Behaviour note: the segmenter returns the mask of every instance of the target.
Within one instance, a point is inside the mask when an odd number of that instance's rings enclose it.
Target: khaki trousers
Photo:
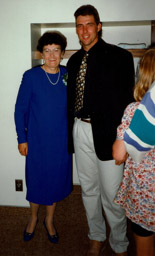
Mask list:
[[[89,227],[89,233],[88,235],[91,240],[104,241],[106,238],[106,227],[104,218],[102,212],[102,208],[103,208],[108,222],[111,230],[110,233],[109,241],[112,248],[116,253],[120,253],[126,251],[128,244],[128,240],[126,236],[126,219],[125,215],[124,210],[113,202],[113,200],[118,189],[123,176],[123,165],[119,166],[115,165],[114,160],[107,161],[103,161],[99,160],[95,153],[92,132],[91,124],[84,122],[79,119],[75,119],[73,130],[73,134],[75,153],[75,160],[80,183],[82,188],[82,197],[85,209]]]

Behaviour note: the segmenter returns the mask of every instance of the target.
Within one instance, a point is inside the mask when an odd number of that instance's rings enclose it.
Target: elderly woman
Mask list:
[[[18,140],[18,148],[21,155],[26,156],[26,178],[27,192],[26,199],[30,202],[31,215],[24,233],[24,241],[28,241],[33,238],[36,225],[38,221],[38,210],[40,204],[46,205],[46,216],[44,220],[44,225],[48,235],[49,240],[53,243],[58,243],[58,234],[54,226],[53,220],[56,204],[56,202],[60,201],[70,194],[72,189],[71,165],[71,155],[68,154],[67,147],[67,140],[68,135],[67,130],[67,90],[66,85],[67,71],[65,67],[60,65],[60,62],[64,54],[67,43],[66,38],[60,33],[56,31],[50,31],[43,34],[39,40],[37,48],[40,52],[44,61],[44,65],[27,70],[24,74],[18,94],[15,109],[15,121]]]

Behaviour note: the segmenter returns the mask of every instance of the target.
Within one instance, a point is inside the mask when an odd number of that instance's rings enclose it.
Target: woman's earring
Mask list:
[[[42,64],[45,64],[45,61],[42,55]]]

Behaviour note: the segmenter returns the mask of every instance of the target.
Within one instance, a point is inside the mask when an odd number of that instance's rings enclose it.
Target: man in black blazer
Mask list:
[[[106,234],[105,221],[102,214],[102,206],[103,208],[111,229],[109,240],[111,246],[117,255],[127,255],[127,251],[128,241],[126,237],[126,218],[122,209],[113,203],[113,200],[122,178],[123,172],[123,165],[117,167],[112,157],[112,145],[115,140],[117,127],[120,124],[124,109],[133,100],[132,91],[134,83],[134,68],[132,55],[127,51],[116,46],[107,43],[101,39],[101,22],[97,11],[92,5],[84,5],[77,9],[74,15],[76,20],[76,32],[79,38],[82,48],[71,57],[67,63],[68,71],[68,108],[69,130],[69,151],[75,152],[75,157],[79,179],[82,189],[82,197],[86,212],[89,228],[90,247],[88,251],[87,255],[97,256],[102,251],[103,243],[106,239]],[[78,81],[79,77],[79,70],[85,54],[87,61],[86,65],[82,72],[84,76],[84,89],[81,108],[79,110],[76,105],[80,86]]]

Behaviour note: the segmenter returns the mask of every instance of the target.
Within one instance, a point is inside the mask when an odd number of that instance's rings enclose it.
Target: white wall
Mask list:
[[[129,0],[113,0],[109,1],[105,0],[86,1],[80,0],[43,0],[0,0],[0,47],[1,51],[0,74],[0,205],[23,206],[27,206],[28,204],[25,200],[25,182],[24,184],[24,192],[15,192],[15,179],[21,179],[25,180],[25,173],[24,171],[25,161],[24,157],[21,157],[18,152],[14,122],[14,107],[17,94],[23,72],[31,67],[31,38],[30,23],[43,23],[74,22],[73,14],[76,9],[83,4],[93,4],[98,10],[102,21],[114,21],[147,20],[154,19],[155,1],[153,0]],[[124,37],[129,41],[132,39],[137,42],[145,41],[148,45],[150,42],[150,26],[136,28],[136,31],[132,30]],[[117,28],[111,28],[105,27],[105,36],[107,41],[111,41],[111,43],[118,43],[118,35],[118,31],[113,31]],[[76,170],[74,170],[74,183],[78,183],[78,180]],[[137,31],[142,31],[138,37],[137,35]]]

